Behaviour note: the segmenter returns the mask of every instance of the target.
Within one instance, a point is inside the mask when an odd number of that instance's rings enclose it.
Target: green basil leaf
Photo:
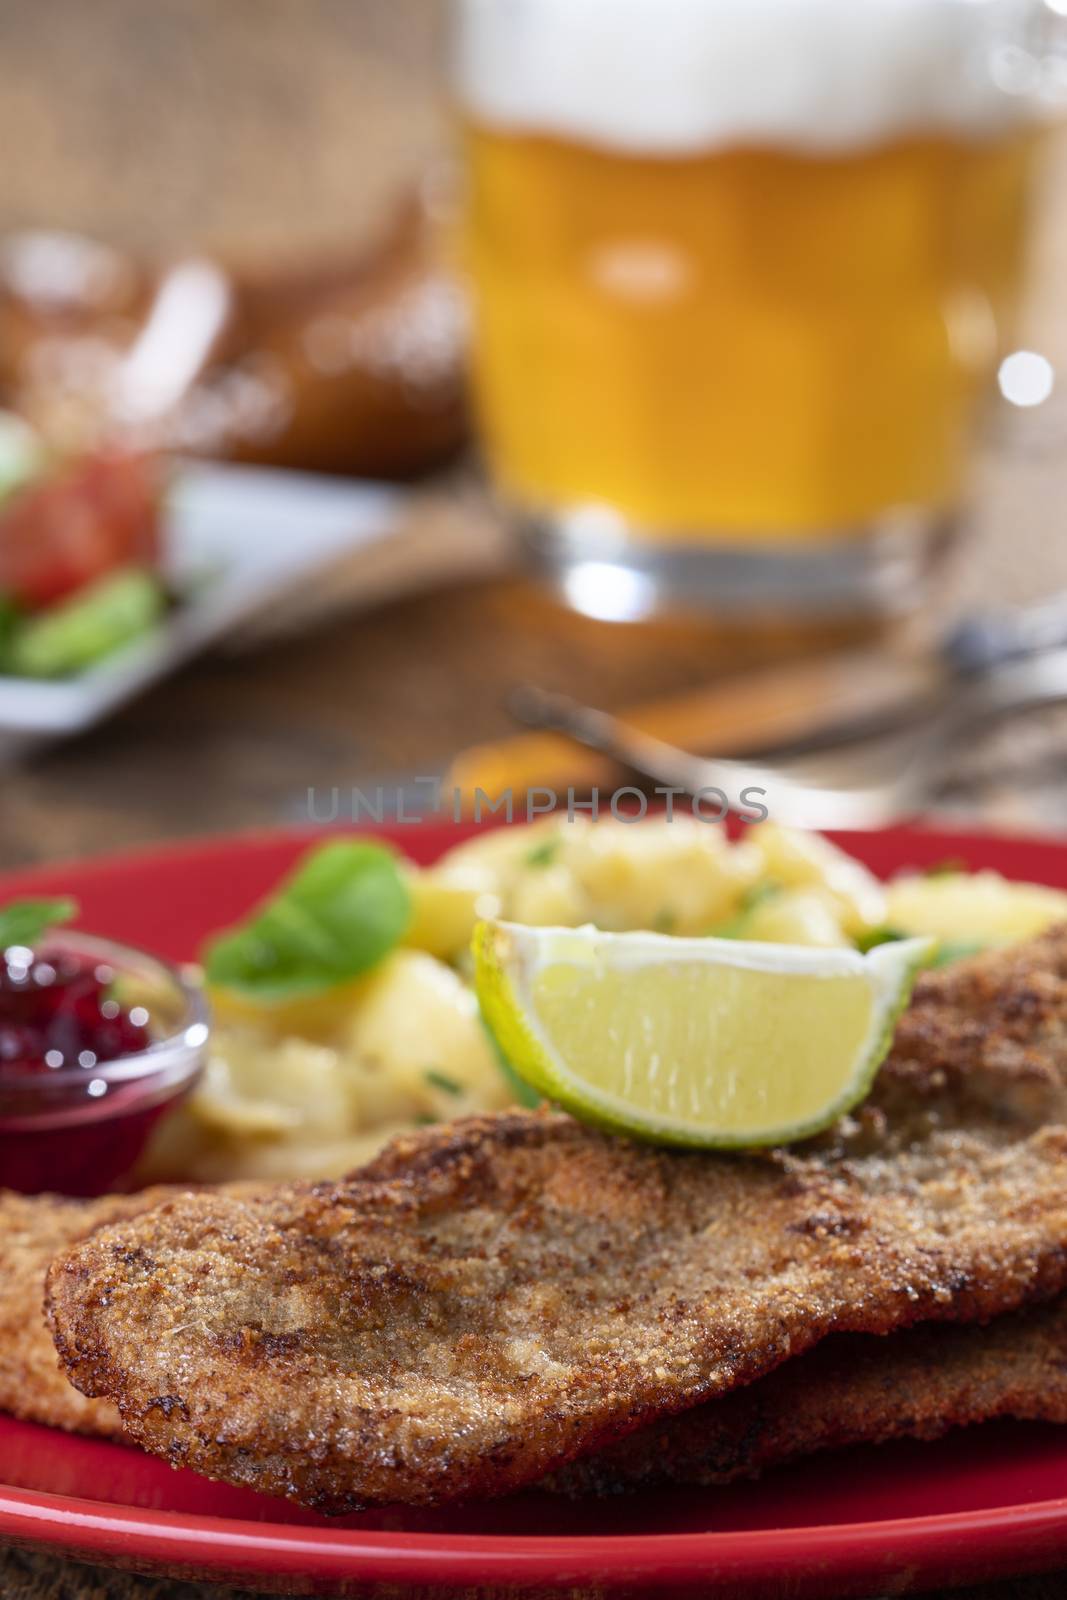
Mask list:
[[[13,901],[0,909],[0,951],[16,945],[33,948],[47,929],[71,921],[78,913],[78,902],[68,897],[30,898]]]
[[[379,962],[403,937],[411,918],[411,897],[393,852],[369,840],[339,840],[317,847],[305,857],[291,876],[245,923],[214,938],[206,947],[203,958],[208,982],[265,1003],[318,994],[351,980]]]

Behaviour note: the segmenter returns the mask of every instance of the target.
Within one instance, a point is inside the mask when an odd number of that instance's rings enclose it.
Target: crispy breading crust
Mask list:
[[[832,1335],[814,1349],[753,1384],[690,1411],[644,1428],[598,1453],[567,1465],[540,1486],[572,1496],[613,1494],[670,1484],[721,1485],[818,1451],[906,1437],[933,1439],[957,1427],[1001,1417],[1067,1423],[1067,1298],[1060,1296],[1052,1302],[1003,1316],[987,1326],[923,1324],[881,1339],[862,1335]]]
[[[48,1193],[29,1196],[0,1188],[0,1409],[23,1419],[78,1432],[111,1436],[122,1432],[117,1409],[108,1401],[87,1399],[71,1383],[59,1362],[43,1310],[45,1274],[53,1257],[90,1233],[97,1226],[133,1216],[187,1190],[179,1185],[154,1187],[128,1195],[107,1195],[92,1199],[76,1199]],[[259,1185],[230,1185],[230,1192],[255,1193]]]
[[[835,1331],[882,1333],[925,1319],[980,1320],[1067,1288],[1067,928],[1022,947],[923,978],[868,1103],[819,1142],[753,1157],[669,1152],[598,1134],[556,1114],[518,1114],[475,1120],[401,1141],[365,1174],[339,1184],[295,1185],[258,1200],[192,1194],[102,1230],[54,1263],[47,1282],[51,1325],[64,1364],[83,1393],[117,1402],[127,1431],[148,1449],[205,1473],[338,1513],[368,1504],[441,1502],[514,1490],[643,1426],[751,1381]]]
[[[54,1195],[27,1196],[0,1190],[0,1409],[26,1419],[74,1431],[112,1435],[121,1431],[117,1409],[107,1401],[89,1400],[74,1388],[60,1365],[43,1315],[44,1276],[52,1258],[101,1223],[117,1220],[158,1201],[167,1191],[156,1190],[129,1197],[108,1196],[98,1200],[76,1200]]]
[[[903,1437],[934,1438],[955,1427],[1002,1416],[1067,1423],[1067,1297],[1005,1316],[986,1326],[923,1325],[882,1339],[838,1334],[757,1382],[683,1414],[654,1423],[542,1480],[540,1487],[572,1496],[613,1494],[671,1483],[721,1485],[820,1450]],[[0,1410],[50,1426],[109,1437],[122,1433],[117,1409],[107,1401],[86,1399],[63,1374],[43,1314],[35,1319],[29,1309],[42,1296],[46,1269],[53,1256],[101,1224],[157,1202],[170,1191],[150,1190],[141,1195],[88,1201],[0,1192]]]

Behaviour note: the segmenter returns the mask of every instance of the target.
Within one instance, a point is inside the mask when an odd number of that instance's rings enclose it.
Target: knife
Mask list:
[[[760,669],[675,695],[637,703],[618,712],[621,718],[638,730],[698,753],[779,758],[876,737],[904,728],[934,710],[962,684],[1007,662],[1067,643],[1067,596],[1066,592],[1024,609],[966,615],[923,654],[873,650],[854,650]],[[577,747],[571,739],[553,731],[552,697],[522,685],[508,697],[511,715],[536,731],[470,747],[454,758],[444,781],[470,801],[477,789],[490,798],[510,789],[517,794],[536,787],[582,792],[617,781],[619,767],[608,757]]]

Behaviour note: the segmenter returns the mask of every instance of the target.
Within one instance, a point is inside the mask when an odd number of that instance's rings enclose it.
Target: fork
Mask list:
[[[882,775],[872,776],[870,751],[852,752],[852,764],[861,763],[865,771],[857,781],[833,783],[811,767],[783,768],[740,760],[701,757],[636,729],[605,712],[527,684],[515,690],[509,703],[512,714],[525,725],[564,734],[613,758],[663,789],[685,794],[725,796],[731,810],[752,810],[761,803],[777,823],[809,829],[873,830],[914,817],[930,807],[951,776],[951,763],[963,744],[997,722],[1021,713],[1067,703],[1067,647],[1012,660],[961,685],[951,700],[881,749]]]

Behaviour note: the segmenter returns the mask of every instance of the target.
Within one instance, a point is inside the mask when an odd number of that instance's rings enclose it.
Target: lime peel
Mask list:
[[[880,945],[866,953],[709,938],[677,938],[653,932],[614,934],[591,928],[537,928],[502,922],[482,922],[474,933],[475,982],[485,1021],[516,1075],[585,1122],[655,1142],[701,1148],[759,1148],[810,1136],[826,1128],[865,1097],[891,1044],[893,1029],[934,941],[918,938]]]

